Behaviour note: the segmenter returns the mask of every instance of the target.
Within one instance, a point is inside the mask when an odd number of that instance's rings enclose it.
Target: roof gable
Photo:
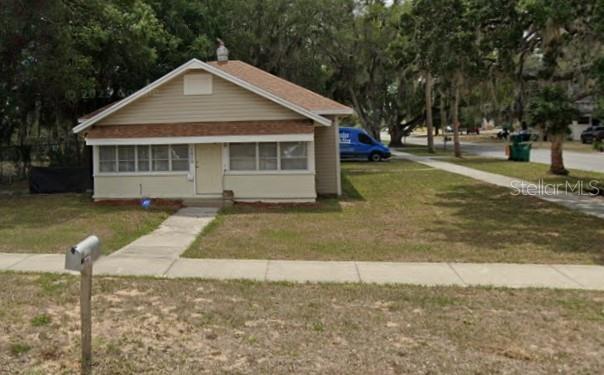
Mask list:
[[[95,123],[94,126],[152,123],[162,123],[224,121],[257,121],[295,119],[305,119],[307,118],[285,107],[230,82],[199,69],[190,69],[160,86],[147,95],[142,97]],[[212,94],[200,95],[187,95],[185,91],[187,78],[199,76],[212,76]]]
[[[232,75],[212,65],[200,61],[196,59],[193,59],[177,68],[150,84],[144,87],[133,94],[117,102],[102,108],[90,114],[90,117],[84,117],[82,122],[73,129],[73,133],[78,133],[86,129],[115,112],[149,93],[155,89],[175,78],[189,69],[200,69],[226,80],[289,109],[320,124],[328,126],[331,125],[331,120],[286,99],[242,79]]]

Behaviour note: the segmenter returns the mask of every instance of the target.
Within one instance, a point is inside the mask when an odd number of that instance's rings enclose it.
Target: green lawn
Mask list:
[[[93,369],[95,374],[363,374],[492,374],[598,374],[604,366],[604,292],[525,289],[521,290],[480,288],[312,284],[292,284],[137,278],[95,277],[93,285]],[[79,278],[65,275],[0,273],[0,285],[13,286],[0,289],[0,374],[73,374],[79,372]]]
[[[468,178],[407,161],[394,160],[386,163],[343,163],[343,170],[345,196],[340,200],[321,200],[317,205],[292,207],[240,205],[224,210],[185,253],[187,257],[331,260],[490,262],[545,263],[604,263],[604,221],[532,197],[511,195],[511,190],[484,184]]]
[[[136,206],[103,206],[94,204],[88,196],[72,194],[62,195],[24,195],[0,198],[0,252],[51,253],[60,253],[90,234],[96,234],[101,238],[103,254],[107,254],[116,250],[142,235],[154,230],[173,210],[169,209],[151,209],[146,211]]]

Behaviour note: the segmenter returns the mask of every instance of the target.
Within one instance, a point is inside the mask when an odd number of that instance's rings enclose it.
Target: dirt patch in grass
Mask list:
[[[597,373],[604,365],[604,294],[592,292],[541,290],[510,290],[357,285],[293,285],[265,283],[113,278],[95,278],[93,304],[93,354],[95,374],[300,373],[330,374],[459,373]],[[0,362],[5,373],[74,373],[78,372],[79,346],[78,278],[68,276],[29,275],[0,273],[0,284],[20,287],[0,289]],[[35,324],[35,316],[47,316],[45,325]]]
[[[461,176],[430,168],[413,162],[395,160],[385,163],[343,163],[343,184],[345,195],[341,200],[330,199],[320,200],[317,205],[305,207],[270,207],[236,206],[223,211],[213,225],[208,228],[186,252],[184,256],[204,258],[234,258],[336,260],[495,262],[540,263],[600,263],[604,261],[604,225],[599,225],[602,221],[533,197],[511,196],[512,190],[489,185]]]
[[[136,206],[106,206],[94,204],[88,196],[72,194],[59,195],[26,195],[0,198],[0,252],[51,253],[62,253],[70,246],[91,234],[96,234],[101,238],[103,253],[107,254],[116,250],[142,235],[153,230],[176,209],[172,207],[164,207],[145,210]]]

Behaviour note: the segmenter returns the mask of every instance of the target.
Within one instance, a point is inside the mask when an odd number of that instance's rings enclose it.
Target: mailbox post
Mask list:
[[[98,237],[93,235],[87,238],[70,249],[66,252],[65,267],[68,270],[80,272],[81,276],[80,285],[80,305],[81,327],[81,375],[88,375],[92,373],[91,322],[91,292],[92,286],[93,262],[100,257],[100,241]]]

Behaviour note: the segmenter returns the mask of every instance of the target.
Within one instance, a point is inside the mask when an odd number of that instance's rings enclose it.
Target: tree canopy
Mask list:
[[[0,8],[0,134],[2,145],[25,145],[40,142],[78,142],[71,130],[78,116],[124,97],[193,57],[203,60],[215,59],[216,38],[224,39],[233,59],[239,59],[354,107],[357,115],[351,122],[357,122],[378,139],[383,128],[389,131],[394,145],[417,124],[427,122],[431,128],[452,123],[455,129],[489,119],[509,125],[531,120],[525,112],[534,97],[542,97],[544,87],[555,86],[565,91],[571,104],[587,98],[599,104],[604,85],[603,21],[604,0],[405,0],[247,0],[60,0],[45,2],[34,0],[6,0]]]

